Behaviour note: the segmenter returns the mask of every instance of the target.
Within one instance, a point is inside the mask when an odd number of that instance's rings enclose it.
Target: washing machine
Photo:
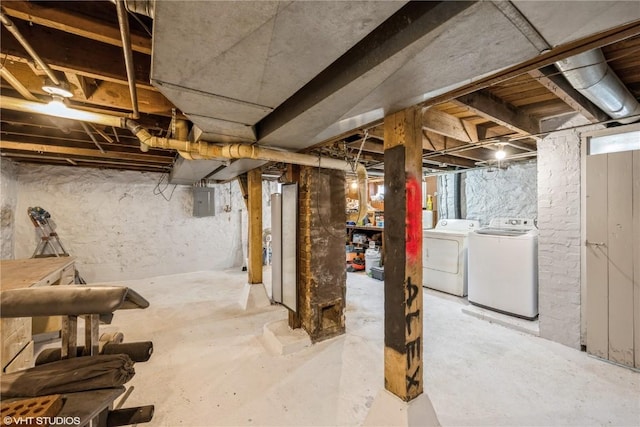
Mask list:
[[[534,319],[538,314],[538,280],[537,249],[538,232],[534,220],[527,218],[494,218],[487,227],[477,230],[469,235],[468,259],[469,267],[468,299],[470,303],[499,312],[527,319]]]
[[[441,219],[433,229],[423,229],[423,286],[429,288],[460,296],[467,296],[467,244],[469,233],[479,228],[479,222],[475,220],[449,219]]]

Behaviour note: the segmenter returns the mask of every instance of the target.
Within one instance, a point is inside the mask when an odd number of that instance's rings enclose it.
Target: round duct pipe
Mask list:
[[[127,9],[131,12],[143,15],[149,17],[153,19],[154,17],[154,9],[155,3],[151,0],[125,0],[125,4]]]
[[[638,118],[624,119],[628,117],[640,114],[640,104],[608,65],[601,49],[594,49],[556,62],[556,66],[562,73],[572,86],[607,114],[621,123],[626,124],[636,122]]]

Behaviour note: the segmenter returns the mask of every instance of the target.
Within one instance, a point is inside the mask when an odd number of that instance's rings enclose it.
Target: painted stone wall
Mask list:
[[[1,250],[0,259],[14,259],[14,241],[15,219],[18,186],[17,179],[18,166],[11,161],[0,157],[0,228],[1,232],[0,237]]]
[[[30,257],[38,241],[38,236],[26,213],[28,207],[39,206],[50,212],[57,231],[68,252],[77,258],[77,267],[83,277],[89,282],[131,279],[194,271],[238,267],[243,265],[246,241],[246,207],[237,183],[215,185],[215,217],[196,218],[192,216],[193,202],[191,186],[158,185],[163,174],[21,164],[18,173],[18,198],[15,214],[15,258]],[[269,192],[274,189],[275,184],[263,186],[263,205],[267,204]],[[264,205],[264,227],[270,226],[270,209]]]
[[[483,169],[466,172],[461,174],[463,194],[462,199],[462,217],[468,219],[478,219],[482,226],[488,225],[491,219],[497,217],[518,217],[537,218],[537,169],[535,161],[512,164],[506,169]],[[439,218],[455,218],[454,199],[454,174],[439,175],[438,187],[439,199]]]
[[[478,219],[482,226],[487,225],[494,217],[506,217],[537,218],[537,170],[536,161],[531,162],[511,164],[507,169],[485,169],[467,172],[465,181],[466,209],[466,219]]]
[[[552,133],[538,143],[538,185],[539,237],[538,241],[540,336],[576,348],[580,348],[581,342],[581,159],[581,132],[597,129],[596,126],[582,127],[579,132],[575,130],[565,130]],[[566,123],[565,127],[585,125],[587,121],[579,117]]]

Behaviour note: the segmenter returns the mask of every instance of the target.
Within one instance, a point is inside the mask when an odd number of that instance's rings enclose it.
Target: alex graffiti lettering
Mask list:
[[[421,321],[420,309],[413,306],[419,296],[420,288],[416,284],[412,283],[411,277],[408,277],[405,287],[405,312],[406,334],[407,340],[405,346],[407,365],[407,370],[409,373],[413,369],[412,375],[406,375],[406,386],[408,392],[415,386],[419,392],[420,386],[421,349],[421,335],[414,338],[412,336],[414,332],[412,325],[414,322],[419,329]]]

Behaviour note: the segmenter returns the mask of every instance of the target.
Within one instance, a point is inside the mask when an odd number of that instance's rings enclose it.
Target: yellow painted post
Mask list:
[[[260,167],[248,172],[247,176],[248,186],[248,279],[249,284],[257,284],[262,283],[263,279],[262,226],[262,175]]]

